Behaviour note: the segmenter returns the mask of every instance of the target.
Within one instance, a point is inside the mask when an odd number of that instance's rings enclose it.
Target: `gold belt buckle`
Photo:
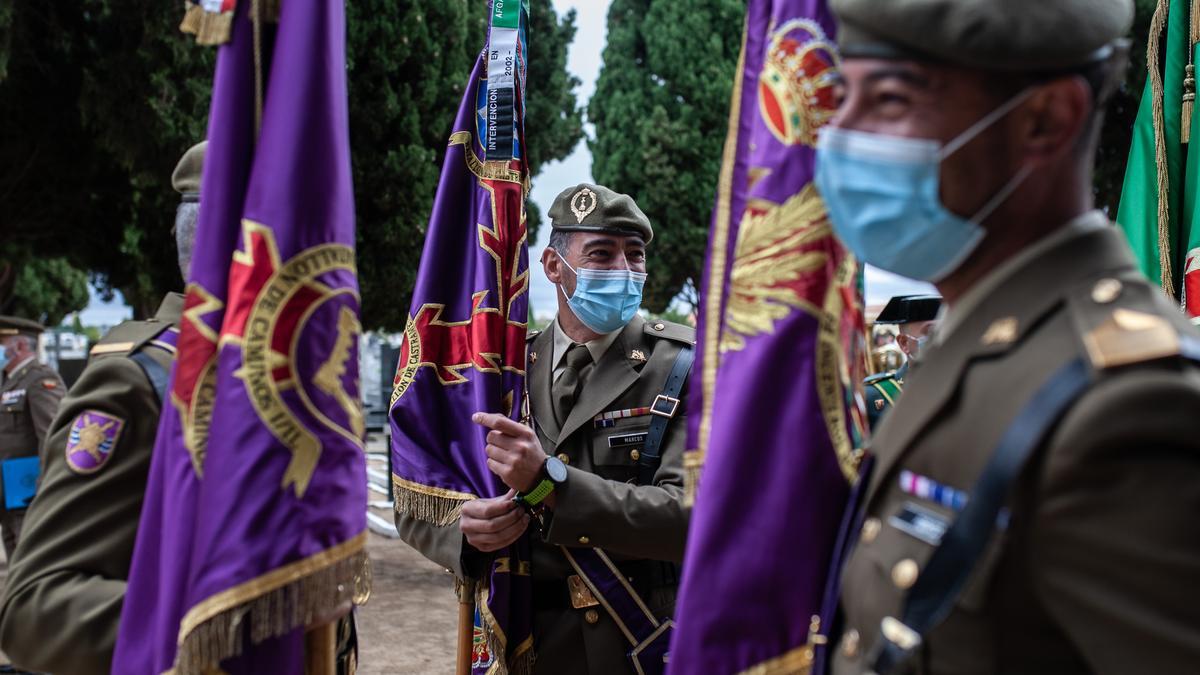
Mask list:
[[[586,584],[579,575],[570,575],[567,579],[572,607],[576,609],[582,609],[597,606],[600,604]]]

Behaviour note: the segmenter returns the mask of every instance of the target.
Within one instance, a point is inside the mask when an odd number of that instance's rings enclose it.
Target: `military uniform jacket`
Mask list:
[[[0,460],[37,455],[66,390],[64,383],[56,371],[33,358],[13,371],[0,382]],[[0,493],[0,506],[4,502]]]
[[[38,493],[26,514],[22,536],[10,566],[0,618],[0,646],[13,662],[28,669],[73,675],[108,674],[162,404],[144,369],[131,356],[142,351],[169,372],[174,353],[171,341],[161,338],[178,324],[184,298],[174,293],[164,300],[153,321],[126,321],[112,330],[93,348],[90,362],[65,399],[51,427],[42,458],[43,473]],[[79,448],[90,441],[97,454],[79,453]]]
[[[877,374],[865,379],[864,386],[869,426],[873,431],[895,403],[903,389],[904,379],[908,374],[909,363],[905,362],[900,368],[893,372]]]
[[[842,634],[831,636],[833,673],[864,673],[885,617],[900,617],[905,597],[934,550],[930,528],[913,527],[915,520],[952,522],[1010,422],[1056,369],[1082,356],[1096,369],[1093,383],[1052,428],[1009,493],[1007,524],[998,525],[947,619],[930,631],[902,673],[968,674],[1194,673],[1200,661],[1200,531],[1200,440],[1195,421],[1200,405],[1200,375],[1192,364],[1174,356],[1180,336],[1195,334],[1177,307],[1137,272],[1123,238],[1113,227],[1100,226],[1068,236],[1020,267],[971,309],[940,344],[931,345],[912,368],[903,396],[873,436],[876,464],[868,488],[858,544],[842,571]]]
[[[680,349],[694,345],[693,329],[665,322],[647,322],[636,316],[593,367],[567,420],[559,429],[552,410],[552,330],[531,336],[527,381],[532,415],[541,445],[548,454],[555,454],[568,465],[568,483],[556,490],[556,507],[543,528],[544,541],[535,541],[531,569],[535,584],[561,583],[566,594],[566,578],[574,572],[557,546],[602,548],[618,562],[639,559],[679,562],[683,557],[688,515],[682,503],[683,481],[682,458],[687,437],[683,405],[666,430],[661,450],[663,459],[652,485],[636,485],[637,457],[651,418],[646,414],[598,423],[595,418],[603,413],[648,407],[661,392]],[[610,675],[633,672],[625,655],[631,647],[601,606],[593,608],[595,623],[587,622],[587,610],[567,607],[534,611],[535,673]],[[404,541],[460,577],[464,576],[463,560],[472,556],[457,523],[441,528],[397,514],[397,527]],[[675,582],[667,588],[656,588],[645,598],[651,610],[661,618],[673,615]]]

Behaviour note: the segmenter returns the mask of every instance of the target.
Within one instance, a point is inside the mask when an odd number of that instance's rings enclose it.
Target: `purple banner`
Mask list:
[[[698,385],[691,388],[689,426],[688,491],[694,505],[677,614],[681,619],[671,644],[670,673],[739,672],[760,666],[766,672],[800,672],[810,666],[822,592],[842,513],[859,462],[865,425],[857,391],[863,375],[861,297],[857,262],[838,244],[812,182],[817,132],[835,113],[836,57],[833,20],[824,0],[750,0],[701,295]]]
[[[487,138],[490,110],[485,62],[481,55],[472,72],[451,133],[428,230],[399,359],[390,410],[395,505],[399,514],[440,525],[453,524],[464,501],[502,495],[508,490],[488,468],[484,449],[488,430],[470,421],[474,412],[499,412],[515,419],[523,417],[528,299],[528,260],[525,204],[528,182],[523,123],[518,126],[515,159],[486,161],[481,139]],[[473,668],[478,673],[526,672],[532,663],[531,598],[528,537],[489,557],[484,576],[465,587],[474,589],[479,614]],[[523,119],[524,103],[526,15],[522,14],[516,47],[516,118]]]
[[[365,562],[366,481],[358,371],[359,307],[354,260],[354,215],[349,152],[343,2],[282,3],[278,26],[264,25],[262,133],[255,134],[255,62],[252,26],[240,2],[229,44],[220,48],[210,116],[200,215],[168,405],[162,414],[113,665],[119,673],[209,672],[219,664],[226,673],[303,672],[303,628],[328,620],[353,597]]]

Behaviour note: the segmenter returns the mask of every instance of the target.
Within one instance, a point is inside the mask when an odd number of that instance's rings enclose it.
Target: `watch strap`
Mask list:
[[[526,493],[519,494],[516,499],[529,506],[536,506],[540,503],[554,491],[555,483],[547,478],[540,481],[533,489]]]

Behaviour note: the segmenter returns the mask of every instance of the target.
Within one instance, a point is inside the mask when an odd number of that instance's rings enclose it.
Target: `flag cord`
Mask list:
[[[1157,213],[1160,284],[1169,297],[1175,299],[1172,275],[1169,230],[1169,186],[1164,119],[1164,91],[1160,57],[1161,37],[1166,25],[1168,10],[1168,0],[1159,0],[1151,24],[1147,52],[1147,62],[1153,100],[1153,124],[1155,136],[1155,155],[1158,196]]]
[[[1188,65],[1186,66],[1183,84],[1184,91],[1182,96],[1181,117],[1181,142],[1185,144],[1189,143],[1191,132],[1191,121],[1196,93],[1194,54],[1195,44],[1200,41],[1200,0],[1193,0],[1190,7],[1190,27],[1187,48]]]
[[[263,80],[262,57],[262,0],[252,0],[251,8],[253,29],[253,47],[255,90],[255,138],[257,139],[261,131],[263,106]]]

